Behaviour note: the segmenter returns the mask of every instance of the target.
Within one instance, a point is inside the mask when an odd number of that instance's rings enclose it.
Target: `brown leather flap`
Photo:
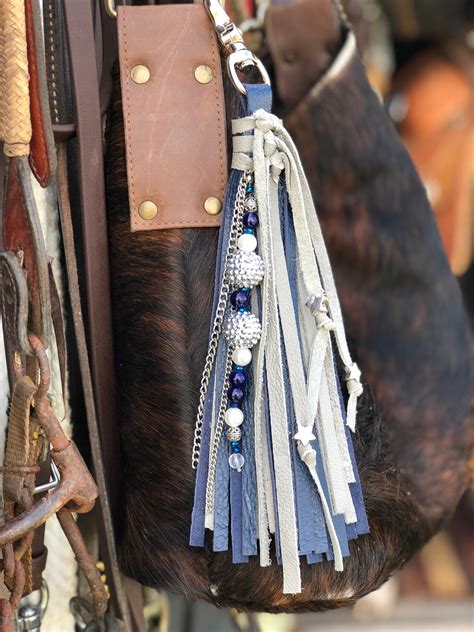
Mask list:
[[[185,227],[207,227],[220,225],[220,215],[206,212],[215,212],[223,198],[227,177],[226,129],[222,75],[217,40],[204,6],[199,4],[119,7],[118,14],[120,68],[125,128],[128,182],[132,231]]]

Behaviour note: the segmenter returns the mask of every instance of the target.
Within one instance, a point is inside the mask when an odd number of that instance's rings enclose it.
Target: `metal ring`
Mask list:
[[[115,4],[115,0],[104,0],[105,9],[107,13],[110,17],[115,18],[117,17],[117,12]]]
[[[263,83],[269,86],[271,85],[270,78],[266,69],[261,60],[256,57],[251,51],[245,49],[243,50],[236,51],[227,58],[227,67],[232,82],[234,86],[240,93],[244,95],[246,94],[246,90],[237,73],[239,66],[243,64],[255,66],[260,73]]]

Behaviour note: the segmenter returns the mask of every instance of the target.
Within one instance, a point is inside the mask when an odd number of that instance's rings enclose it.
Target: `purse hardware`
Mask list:
[[[205,0],[204,3],[207,9],[217,34],[220,43],[224,50],[227,57],[227,69],[231,80],[234,86],[240,93],[245,95],[246,91],[244,85],[238,76],[238,71],[244,73],[253,67],[257,69],[264,84],[270,85],[270,78],[263,64],[245,45],[242,32],[232,21],[219,0]],[[117,17],[117,10],[115,4],[115,0],[104,0],[105,5],[105,9],[108,15],[115,18]]]

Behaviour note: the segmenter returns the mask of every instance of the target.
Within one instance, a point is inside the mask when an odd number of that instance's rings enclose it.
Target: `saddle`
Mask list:
[[[237,4],[227,15],[217,2],[155,6],[107,0],[0,0],[0,133],[5,158],[0,266],[2,318],[9,389],[7,440],[2,469],[3,516],[0,528],[4,587],[0,604],[0,629],[7,631],[33,617],[38,628],[45,607],[24,599],[42,586],[46,557],[42,525],[56,514],[87,582],[70,603],[81,629],[145,630],[140,584],[245,611],[291,612],[321,610],[348,605],[384,583],[447,519],[466,486],[470,389],[472,382],[470,336],[458,288],[450,272],[423,187],[410,160],[367,83],[343,9],[329,0],[276,2],[266,11],[240,15]],[[222,547],[208,531],[199,547],[190,542],[197,475],[192,467],[195,418],[198,411],[212,315],[216,260],[221,256],[220,238],[237,159],[231,152],[232,121],[242,116],[241,87],[266,84],[271,79],[274,93],[273,110],[290,131],[303,163],[333,269],[351,352],[363,370],[364,390],[357,407],[358,425],[352,441],[370,532],[351,530],[343,572],[334,569],[335,539],[320,555],[310,546],[300,564],[301,592],[285,592],[276,543],[269,548],[272,564],[261,566],[257,556],[236,562],[235,525],[223,521],[222,533],[232,533],[232,546]],[[60,241],[55,260],[37,208],[41,187],[51,196],[49,219],[58,218]],[[342,363],[327,369],[344,382]],[[74,422],[72,436],[66,425],[70,405]],[[93,510],[88,522],[73,518]],[[241,154],[248,153],[248,141],[240,140]],[[243,38],[230,19],[242,22]],[[243,244],[255,235],[249,226]]]

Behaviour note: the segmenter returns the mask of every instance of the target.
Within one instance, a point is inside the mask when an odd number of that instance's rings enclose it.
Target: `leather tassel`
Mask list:
[[[268,86],[247,86],[247,116],[231,122],[234,136],[231,180],[220,237],[219,258],[216,270],[215,312],[202,384],[194,456],[198,455],[201,441],[206,441],[198,467],[191,544],[200,544],[203,526],[215,530],[214,550],[221,550],[230,507],[230,529],[234,562],[243,563],[256,551],[254,537],[258,537],[260,564],[267,567],[273,557],[283,566],[283,593],[301,593],[300,556],[305,556],[309,564],[332,558],[337,571],[343,570],[343,557],[349,553],[347,542],[368,529],[348,427],[355,432],[357,400],[361,393],[360,372],[350,356],[334,280],[317,216],[296,148],[279,119],[269,113]],[[348,395],[347,412],[341,400],[336,360],[342,363]],[[223,473],[224,455],[228,455],[230,477]]]

